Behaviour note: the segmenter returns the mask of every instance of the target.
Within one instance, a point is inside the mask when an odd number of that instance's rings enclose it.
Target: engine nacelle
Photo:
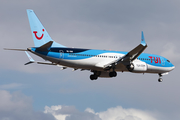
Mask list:
[[[143,72],[147,71],[147,64],[144,62],[134,62],[127,66],[127,69],[131,72]]]

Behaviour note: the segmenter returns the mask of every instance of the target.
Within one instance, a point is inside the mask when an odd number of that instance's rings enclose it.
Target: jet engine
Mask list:
[[[129,63],[131,64],[127,66],[127,69],[131,72],[143,72],[147,71],[147,64],[144,62],[132,62],[134,63]]]

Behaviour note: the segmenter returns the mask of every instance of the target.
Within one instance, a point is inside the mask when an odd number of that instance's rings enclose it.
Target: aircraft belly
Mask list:
[[[101,61],[102,61],[102,60],[95,58],[86,58],[88,59],[74,60],[60,59],[59,62],[60,60],[60,64],[66,64],[64,65],[77,68],[90,69],[102,71],[104,69],[96,67],[95,65]]]
[[[118,71],[128,71],[125,65],[121,64],[120,64],[116,66],[115,70]]]
[[[76,60],[68,59],[59,59],[60,62],[77,68],[92,69],[90,70],[104,71],[104,65],[105,65],[117,59],[118,58],[112,58],[96,57],[89,57],[91,58],[79,59],[74,59]],[[99,54],[99,56],[106,56],[110,55],[119,56],[122,54],[110,53],[102,53],[104,54]]]

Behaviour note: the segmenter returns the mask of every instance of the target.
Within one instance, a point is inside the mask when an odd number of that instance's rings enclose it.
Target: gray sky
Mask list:
[[[0,99],[0,103],[6,100],[6,104],[0,104],[0,116],[3,115],[1,119],[18,120],[25,120],[23,118],[52,120],[53,116],[59,119],[73,120],[77,119],[108,120],[120,119],[121,120],[137,120],[141,119],[158,120],[180,119],[180,97],[178,92],[180,87],[179,76],[179,72],[180,49],[178,48],[180,35],[180,19],[179,15],[180,7],[180,1],[174,0],[150,0],[146,1],[140,0],[101,0],[97,1],[93,0],[89,1],[85,0],[70,0],[66,1],[60,0],[30,0],[0,0],[0,34],[1,38],[0,51],[1,58],[0,67],[0,93],[2,97],[7,99]],[[86,71],[82,72],[78,71],[73,72],[69,69],[62,71],[58,67],[52,66],[46,66],[33,64],[28,66],[23,66],[28,60],[24,52],[4,51],[3,48],[25,48],[34,46],[26,13],[26,9],[33,9],[36,14],[52,38],[57,42],[70,47],[90,48],[125,51],[129,51],[140,43],[141,31],[144,31],[145,39],[149,47],[144,52],[161,55],[169,59],[174,64],[176,68],[166,76],[163,76],[164,80],[162,83],[157,83],[158,75],[148,74],[118,73],[117,78],[107,79],[101,78],[96,81],[89,81],[90,72]],[[43,60],[39,58],[31,54],[35,60]],[[30,114],[24,114],[25,111]],[[17,98],[18,95],[22,96]]]

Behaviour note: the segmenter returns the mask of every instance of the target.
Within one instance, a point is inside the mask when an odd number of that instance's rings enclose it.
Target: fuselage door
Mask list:
[[[60,59],[63,59],[64,57],[64,51],[63,50],[59,50],[60,55]]]
[[[163,57],[161,57],[161,63],[163,67],[165,65],[165,61]]]

